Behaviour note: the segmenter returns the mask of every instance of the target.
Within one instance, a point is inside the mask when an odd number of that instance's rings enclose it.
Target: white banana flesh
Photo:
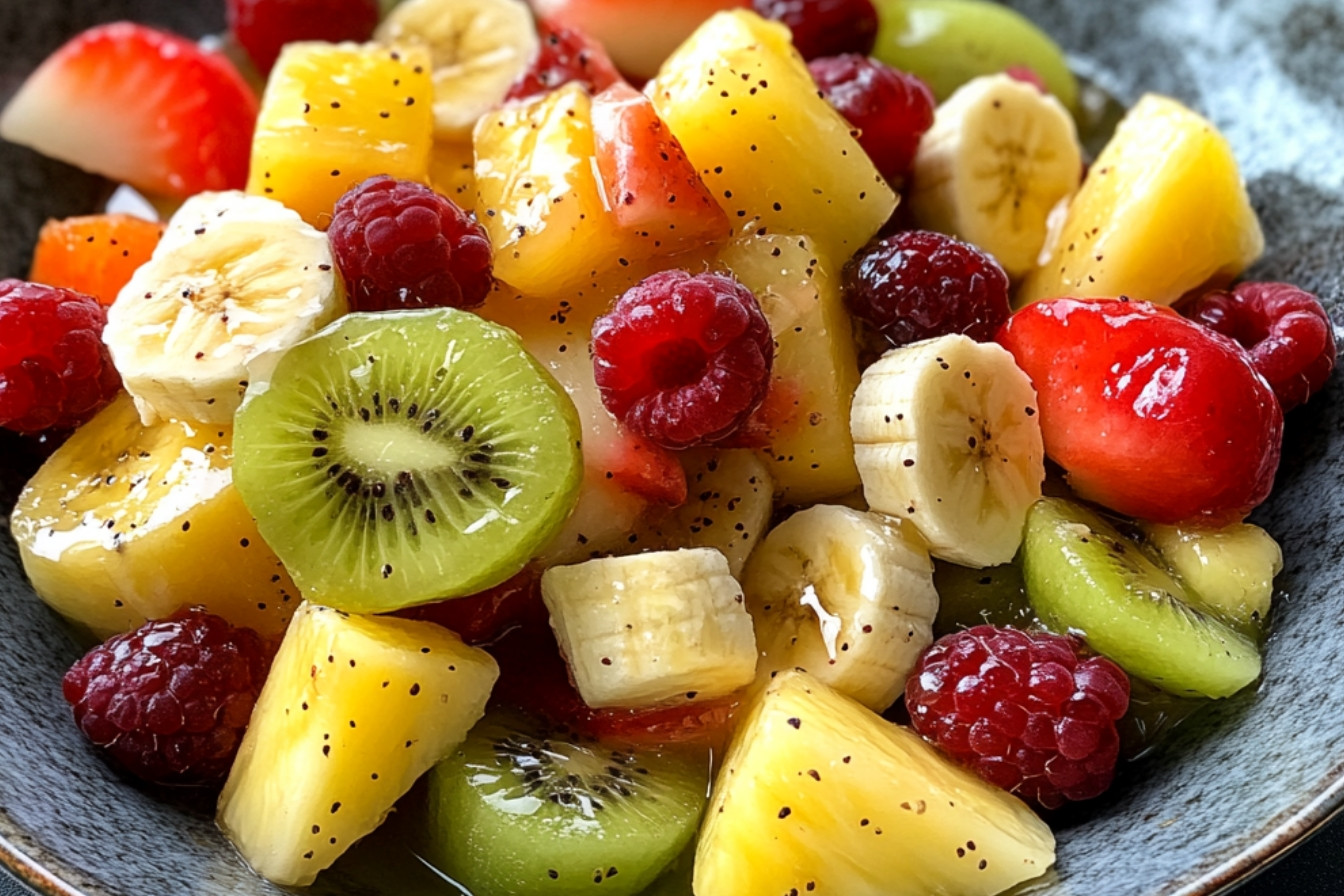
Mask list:
[[[854,399],[851,421],[857,463],[867,501],[873,510],[910,520],[936,557],[975,568],[1010,562],[1020,545],[1028,509],[1040,497],[1044,473],[1044,453],[1034,388],[1008,352],[995,343],[981,344],[957,333],[893,349],[865,371]]]
[[[591,707],[635,707],[712,699],[730,694],[753,681],[756,664],[756,647],[751,618],[746,611],[741,587],[729,572],[727,560],[718,550],[703,548],[594,559],[572,566],[553,567],[542,574],[542,593],[554,629],[580,694]]]
[[[922,138],[913,166],[911,210],[918,225],[961,238],[992,254],[1012,278],[1019,278],[1035,267],[1046,240],[1050,211],[1078,191],[1082,169],[1081,150],[1073,118],[1057,99],[1004,74],[979,77],[962,86],[936,110],[934,124]]]
[[[137,270],[110,308],[104,334],[112,359],[146,426],[160,419],[230,423],[250,379],[266,379],[283,350],[310,336],[348,310],[345,294],[326,236],[303,221],[299,215],[273,199],[230,191],[193,196],[174,214],[150,260]]]
[[[787,669],[802,669],[879,713],[891,705],[901,693],[920,653],[933,642],[932,625],[938,609],[938,596],[933,583],[933,562],[910,523],[837,505],[818,505],[793,515],[770,532],[749,559],[743,579],[748,609],[754,619],[761,656],[756,679],[765,683]]]
[[[1265,530],[1253,524],[1240,523],[1217,529],[1201,529],[1187,526],[1140,523],[1143,534],[1192,593],[1190,598],[1216,615],[1250,628],[1260,628],[1268,618],[1274,591],[1274,579],[1284,567],[1281,546]]]
[[[538,53],[539,42],[531,10],[522,0],[406,0],[391,10],[375,32],[375,40],[391,44],[418,42],[428,45],[432,59],[435,90],[434,113],[436,138],[447,141],[470,141],[473,127],[480,116],[501,104],[514,81],[525,72]]]

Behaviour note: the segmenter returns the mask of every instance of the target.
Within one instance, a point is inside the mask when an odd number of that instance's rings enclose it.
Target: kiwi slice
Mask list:
[[[694,836],[706,802],[709,773],[708,756],[697,752],[658,752],[580,736],[517,715],[493,713],[476,726],[458,751],[429,773],[425,856],[436,868],[472,892],[494,896],[526,896],[600,893],[606,896],[630,896],[644,890],[677,860]]]
[[[1042,498],[1029,511],[1021,556],[1028,598],[1042,621],[1054,630],[1080,633],[1094,650],[1116,662],[1131,674],[1173,694],[1226,698],[1258,678],[1262,660],[1253,641],[1189,605],[1184,587],[1102,517],[1078,504],[1059,498]]]
[[[514,332],[456,308],[440,308],[392,313],[350,314],[284,353],[267,382],[252,382],[236,417],[234,482],[264,538],[285,564],[305,598],[351,612],[381,612],[438,599],[476,593],[513,575],[555,534],[574,505],[582,475],[579,419],[570,398],[526,351]]]

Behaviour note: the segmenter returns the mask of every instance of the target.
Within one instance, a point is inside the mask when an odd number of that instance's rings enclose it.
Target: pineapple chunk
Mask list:
[[[734,896],[798,892],[829,896],[988,896],[1043,874],[1054,862],[1054,839],[1050,829],[1019,800],[952,764],[912,732],[890,723],[803,672],[784,672],[765,690],[738,729],[720,772],[697,848],[693,885],[696,896]]]
[[[265,545],[232,482],[232,425],[199,426],[170,420],[144,427],[130,397],[124,393],[80,429],[47,460],[19,495],[10,526],[33,588],[46,603],[99,640],[133,629],[147,620],[167,617],[186,603],[198,604],[238,625],[250,627],[269,637],[281,634],[298,603],[298,591],[275,554]]]
[[[286,45],[269,77],[255,131],[247,191],[276,199],[298,212],[310,224],[325,230],[336,201],[350,188],[376,174],[427,183],[433,126],[433,87],[429,51],[420,45],[392,49],[372,44],[303,42]]]
[[[455,634],[432,623],[385,617],[361,617],[304,602],[294,616],[254,711],[245,737],[219,801],[218,823],[250,866],[268,880],[283,885],[308,885],[352,844],[379,826],[395,803],[425,771],[452,752],[482,715],[499,668],[485,651],[465,646]]]
[[[1227,284],[1262,254],[1264,238],[1229,143],[1210,122],[1171,99],[1147,94],[1130,110],[1094,164],[1069,206],[1063,226],[1047,248],[1043,261],[1026,278],[1015,297],[1019,307],[1038,300],[1066,296],[1126,297],[1170,305],[1186,293],[1207,284]]]
[[[776,234],[741,238],[727,246],[718,259],[755,293],[772,327],[776,345],[770,397],[751,422],[764,424],[767,445],[762,454],[773,477],[778,495],[787,503],[813,503],[854,491],[860,486],[849,423],[850,407],[860,377],[850,319],[842,301],[839,282],[809,237]]]
[[[890,217],[898,200],[852,135],[850,125],[820,96],[804,62],[791,45],[788,27],[764,20],[748,10],[718,13],[707,21],[667,61],[645,92],[739,233],[814,233],[823,256],[837,267],[864,245]]]

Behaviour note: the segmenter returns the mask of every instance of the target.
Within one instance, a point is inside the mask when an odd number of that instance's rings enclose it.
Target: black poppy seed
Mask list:
[[[778,819],[784,819],[788,817],[791,813],[791,809],[786,806],[780,809],[778,815]]]
[[[792,717],[787,720],[788,724],[792,727],[796,729],[800,729],[801,725],[801,719],[797,717]]]
[[[421,690],[419,683],[414,683],[411,687],[409,691],[411,696],[418,696]]]

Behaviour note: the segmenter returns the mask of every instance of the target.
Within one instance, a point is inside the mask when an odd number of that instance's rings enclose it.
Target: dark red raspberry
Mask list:
[[[63,678],[63,692],[83,733],[139,778],[158,783],[203,784],[220,781],[227,775],[269,668],[272,650],[254,630],[232,627],[227,621],[198,607],[181,611],[165,620],[147,622],[137,630],[111,638],[76,662]]]
[[[369,178],[349,191],[336,203],[328,232],[335,259],[345,281],[353,310],[376,311],[439,306],[470,308],[483,303],[493,283],[490,243],[484,231],[467,212],[423,184],[380,175]]]
[[[871,58],[853,53],[816,59],[809,63],[809,70],[827,100],[859,132],[858,141],[883,177],[892,182],[905,176],[913,162],[921,137],[933,125],[936,99],[926,84],[915,76],[892,68]]]
[[[992,341],[997,330],[1010,317],[1009,279],[994,258],[976,247],[939,233],[928,231],[902,231],[869,245],[859,252],[844,269],[845,298],[852,313],[871,324],[894,347],[958,332],[981,342]]]
[[[11,279],[0,281],[0,426],[22,433],[72,428],[85,421],[116,395],[122,382],[101,339],[106,322],[106,310],[91,297],[70,290]]]
[[[879,23],[878,15],[871,0],[752,0],[753,9],[763,17],[784,23],[791,29],[795,47],[806,60],[848,53],[867,55],[873,50]]]
[[[578,29],[557,25],[541,20],[538,24],[540,46],[538,54],[530,66],[509,89],[505,99],[522,99],[550,91],[570,82],[577,82],[594,95],[623,79],[601,44]]]
[[[982,625],[938,639],[920,658],[906,683],[906,704],[915,731],[989,782],[1050,810],[1068,801],[1090,799],[1103,793],[1112,782],[1120,745],[1116,724],[1129,707],[1129,679],[1115,663],[1102,657],[1082,657],[1075,640],[1052,634]]]
[[[1320,302],[1315,296],[1288,283],[1241,283],[1232,292],[1216,291],[1205,294],[1182,309],[1187,317],[1235,340],[1248,350],[1254,367],[1268,381],[1285,412],[1307,401],[1309,397],[1324,386],[1335,366],[1337,352],[1332,323]]]
[[[669,270],[649,277],[627,291],[610,312],[594,321],[592,348],[596,381],[605,407],[634,432],[671,449],[713,444],[731,436],[763,401],[769,385],[774,349],[771,328],[754,294],[731,277],[714,273],[691,274],[681,270]]]
[[[350,41],[364,42],[370,39],[379,21],[380,9],[378,0],[226,0],[227,26],[262,75],[268,75],[285,43],[303,40],[312,40],[333,42]]]

